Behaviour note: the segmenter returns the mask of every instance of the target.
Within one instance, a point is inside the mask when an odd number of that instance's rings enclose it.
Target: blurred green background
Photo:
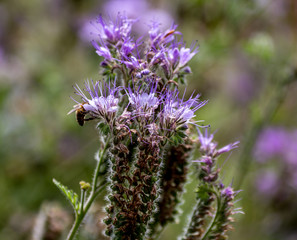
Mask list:
[[[0,239],[39,239],[36,227],[36,218],[42,223],[42,214],[52,218],[62,216],[62,222],[56,226],[50,226],[52,231],[59,231],[59,227],[68,229],[73,214],[66,201],[52,182],[52,177],[79,192],[79,180],[90,181],[92,170],[95,165],[94,155],[98,147],[98,137],[95,130],[95,123],[90,122],[81,127],[76,123],[74,115],[66,115],[74,103],[68,96],[74,96],[73,84],[77,83],[81,86],[87,78],[96,80],[101,78],[99,74],[100,59],[89,42],[92,38],[89,21],[101,13],[111,15],[120,10],[125,10],[129,16],[146,19],[155,18],[170,25],[173,19],[179,26],[178,30],[183,33],[188,47],[192,41],[198,40],[201,52],[189,62],[193,72],[188,78],[188,94],[194,89],[201,94],[203,99],[209,99],[209,103],[197,113],[197,118],[205,120],[205,124],[211,124],[213,131],[218,130],[215,137],[221,146],[237,140],[241,140],[241,148],[237,150],[229,157],[222,159],[224,184],[230,184],[243,190],[239,195],[240,201],[236,204],[242,207],[245,214],[235,216],[234,230],[230,232],[230,239],[286,239],[290,240],[297,239],[296,203],[292,205],[285,203],[273,205],[262,195],[258,195],[254,180],[261,166],[254,159],[252,152],[253,146],[261,129],[268,125],[282,126],[289,131],[297,129],[297,82],[288,83],[297,66],[297,0],[228,0],[179,0],[137,1],[29,0],[25,1],[11,0],[0,2],[0,142],[0,197]],[[193,191],[197,183],[191,176],[183,207],[185,211],[179,223],[168,225],[160,239],[174,239],[181,233],[195,200]],[[103,239],[99,235],[101,212],[105,202],[101,196],[94,212],[94,226],[89,223],[92,216],[88,217],[79,239]],[[297,196],[297,188],[293,188],[287,201],[292,202]],[[139,22],[138,35],[146,26],[144,22]],[[279,214],[284,211],[289,211],[289,218]],[[56,239],[54,233],[45,239]],[[45,209],[51,209],[49,214]]]

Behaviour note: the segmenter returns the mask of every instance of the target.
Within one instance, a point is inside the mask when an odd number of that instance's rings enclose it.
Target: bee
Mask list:
[[[73,105],[74,109],[71,110],[68,114],[69,114],[75,111],[76,117],[76,119],[79,125],[82,126],[83,126],[85,121],[93,120],[94,119],[93,117],[86,119],[85,117],[88,112],[84,109],[83,105],[87,103],[88,102],[84,102],[84,103]]]
[[[75,112],[76,114],[76,119],[79,125],[82,126],[84,125],[85,120],[85,116],[87,113],[88,112],[84,109],[83,104],[86,104],[84,103],[82,104],[80,104],[79,108],[77,108]]]

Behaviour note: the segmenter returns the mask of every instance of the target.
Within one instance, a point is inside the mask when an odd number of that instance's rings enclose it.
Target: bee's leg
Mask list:
[[[88,121],[96,119],[94,118],[96,117],[91,117],[86,119],[85,117],[84,121]]]

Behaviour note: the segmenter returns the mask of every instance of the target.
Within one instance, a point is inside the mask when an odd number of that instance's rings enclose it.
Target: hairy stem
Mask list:
[[[97,162],[97,166],[96,166],[93,179],[91,192],[86,203],[82,202],[81,201],[82,206],[78,214],[75,215],[75,221],[67,237],[67,240],[71,240],[74,239],[75,235],[76,235],[81,223],[93,202],[99,193],[103,191],[107,180],[103,180],[97,187],[99,172],[100,172],[100,168],[103,161],[104,156],[106,152],[109,141],[109,138],[108,138],[105,145],[100,157],[98,161]],[[85,192],[83,189],[82,195],[82,199],[84,199]]]
[[[215,225],[219,215],[221,206],[221,200],[219,196],[215,193],[217,199],[217,203],[216,214],[205,233],[201,239],[202,240],[208,239],[207,238],[208,234],[209,234]]]

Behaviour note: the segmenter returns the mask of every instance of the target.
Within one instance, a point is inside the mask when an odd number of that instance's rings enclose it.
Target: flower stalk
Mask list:
[[[93,180],[91,188],[91,192],[86,202],[83,200],[85,200],[86,192],[88,187],[86,183],[82,183],[81,186],[81,207],[79,212],[76,212],[75,217],[75,221],[67,237],[67,240],[73,240],[76,235],[80,225],[89,209],[97,196],[104,190],[104,187],[106,183],[105,179],[97,186],[99,174],[100,174],[100,168],[104,159],[106,155],[107,148],[109,144],[109,138],[108,138],[104,147],[101,153],[99,160],[97,161],[97,165],[94,173]]]
[[[176,30],[177,25],[173,24],[168,30],[161,31],[159,23],[153,21],[148,32],[148,40],[136,39],[131,35],[132,27],[136,21],[119,14],[115,21],[109,21],[100,16],[96,23],[99,37],[99,41],[92,41],[96,54],[104,58],[101,63],[103,80],[86,82],[83,90],[77,84],[74,88],[81,100],[73,99],[76,103],[70,113],[75,112],[79,125],[92,120],[96,121],[103,147],[99,152],[92,184],[80,181],[81,191],[80,197],[57,181],[53,181],[70,201],[75,211],[75,221],[66,240],[74,239],[85,216],[98,194],[102,192],[107,184],[107,195],[106,218],[103,220],[106,226],[105,235],[112,240],[128,240],[157,239],[167,224],[177,220],[184,187],[187,180],[189,162],[193,155],[192,149],[197,148],[197,133],[191,131],[197,126],[196,112],[208,102],[200,100],[200,95],[191,95],[188,99],[178,91],[179,84],[185,84],[187,75],[192,72],[187,63],[197,54],[198,48],[195,43],[188,49],[182,39],[176,36],[182,34]],[[231,187],[224,187],[219,178],[220,169],[216,168],[217,157],[237,147],[237,142],[218,149],[212,135],[208,136],[207,130],[204,136],[198,129],[198,139],[201,156],[197,162],[199,171],[197,177],[199,182],[196,193],[197,203],[183,240],[206,239],[223,239],[231,221],[229,216],[233,214],[232,203],[235,195]],[[214,209],[216,209],[215,217],[210,222]],[[216,199],[217,207],[212,206]]]

